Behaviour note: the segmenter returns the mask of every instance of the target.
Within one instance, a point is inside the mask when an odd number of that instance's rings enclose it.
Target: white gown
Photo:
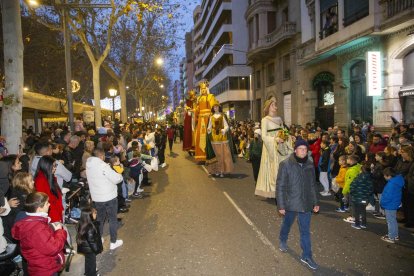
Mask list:
[[[288,157],[293,150],[290,138],[286,143],[288,150],[287,152],[283,152],[283,156],[278,150],[278,145],[275,139],[276,134],[283,128],[283,120],[279,117],[274,117],[266,116],[261,121],[261,128],[263,144],[263,147],[259,172],[256,186],[255,195],[261,196],[267,198],[275,198],[276,184],[277,175],[279,167],[279,163]]]

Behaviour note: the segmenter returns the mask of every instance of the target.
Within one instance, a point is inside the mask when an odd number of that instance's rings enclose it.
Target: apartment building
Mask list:
[[[252,108],[253,120],[260,120],[262,117],[262,108],[265,101],[271,97],[277,97],[279,115],[283,118],[286,124],[290,124],[297,121],[301,109],[296,105],[298,76],[297,74],[296,47],[300,45],[301,17],[300,0],[283,1],[265,0],[249,0],[247,9],[244,16],[248,26],[248,54],[247,52],[248,63],[252,68],[252,94],[253,101]]]
[[[194,33],[193,40],[194,84],[198,84],[200,81],[205,79],[209,81],[210,93],[214,94],[217,100],[221,103],[223,110],[231,118],[238,120],[245,120],[251,118],[250,110],[251,102],[250,80],[251,70],[247,65],[246,55],[248,43],[247,36],[247,26],[243,15],[247,8],[247,1],[225,0],[221,1],[217,0],[203,0],[200,6],[196,7],[193,13],[194,25],[193,31]]]
[[[391,124],[391,116],[409,122],[414,122],[414,1],[396,0],[381,1],[373,0],[301,0],[301,45],[297,48],[298,76],[296,103],[291,106],[300,107],[297,117],[299,123],[303,124],[316,119],[325,128],[334,124],[347,128],[352,120],[359,122],[368,121],[379,128],[389,128]]]

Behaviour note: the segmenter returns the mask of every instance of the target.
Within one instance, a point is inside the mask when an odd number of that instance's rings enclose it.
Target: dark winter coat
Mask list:
[[[309,159],[303,164],[300,163],[295,159],[294,152],[291,156],[280,163],[278,173],[276,184],[276,194],[278,209],[282,210],[300,212],[311,212],[318,203],[316,192],[316,182],[314,163]]]
[[[401,174],[404,178],[408,173],[410,168],[413,163],[414,162],[407,161],[403,161],[403,159],[401,158],[399,158],[394,168],[394,170],[397,172],[395,173]]]
[[[412,164],[407,175],[406,176],[406,184],[407,190],[409,193],[414,195],[414,163],[412,163]]]
[[[376,163],[372,171],[372,176],[374,188],[374,193],[380,194],[382,193],[386,183],[386,180],[383,175],[384,166],[380,163]]]
[[[81,242],[77,244],[77,250],[79,253],[88,254],[90,253],[99,254],[103,251],[103,247],[101,237],[99,230],[99,222],[95,221],[94,222],[94,226],[90,225]]]
[[[319,168],[321,172],[328,172],[328,171],[330,164],[330,148],[328,147],[324,148],[326,149],[321,149],[322,152],[320,157],[319,164]]]
[[[353,180],[350,186],[350,193],[352,202],[357,203],[362,203],[364,200],[365,204],[369,199],[373,192],[373,183],[371,175],[369,172],[362,172]]]
[[[257,139],[253,139],[253,140],[250,146],[250,156],[249,154],[250,159],[260,160],[261,159],[263,143],[261,140]]]

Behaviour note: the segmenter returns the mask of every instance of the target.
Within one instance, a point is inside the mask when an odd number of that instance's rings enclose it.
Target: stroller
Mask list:
[[[85,206],[91,203],[90,195],[86,179],[80,179],[77,183],[73,183],[68,187],[69,191],[66,195],[65,224],[64,228],[67,232],[67,241],[65,245],[66,259],[64,271],[68,272],[69,271],[72,258],[75,255],[72,239],[70,232],[67,227],[69,225],[77,224],[79,219],[80,219],[81,207]]]

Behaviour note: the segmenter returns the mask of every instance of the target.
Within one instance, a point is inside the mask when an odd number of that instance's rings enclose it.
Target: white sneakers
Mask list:
[[[144,189],[140,188],[138,188],[137,191],[138,193],[143,192],[144,192]]]
[[[328,191],[323,191],[319,193],[323,196],[329,196],[332,194]]]
[[[375,211],[375,207],[370,204],[369,203],[366,207],[366,211]]]
[[[123,241],[121,240],[116,240],[116,242],[114,243],[110,243],[110,250],[113,250],[123,245]]]
[[[166,163],[163,163],[159,166],[162,168],[166,167]]]

